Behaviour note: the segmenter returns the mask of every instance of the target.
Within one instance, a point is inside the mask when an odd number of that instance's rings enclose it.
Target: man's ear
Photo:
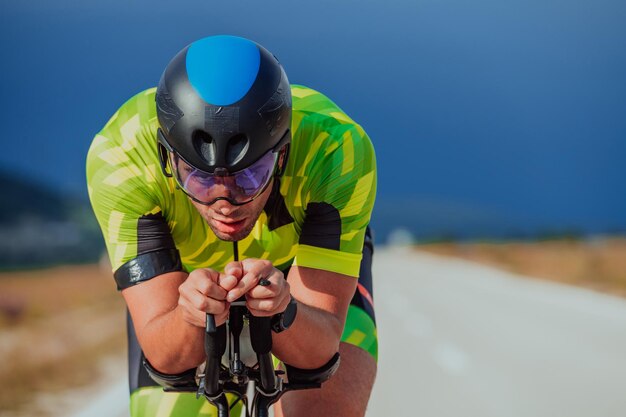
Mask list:
[[[283,175],[287,165],[289,154],[290,143],[283,146],[283,147],[279,152],[278,158],[277,169],[276,175],[279,177]]]

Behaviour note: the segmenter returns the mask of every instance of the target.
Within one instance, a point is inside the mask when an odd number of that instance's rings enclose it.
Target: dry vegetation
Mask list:
[[[123,300],[117,292],[110,272],[96,265],[59,267],[45,270],[21,272],[6,272],[0,274],[0,355],[0,410],[13,415],[48,415],[57,414],[58,410],[47,409],[36,399],[43,394],[54,394],[90,384],[104,371],[100,365],[103,358],[116,357],[123,361],[125,346],[125,321]]]
[[[419,245],[418,249],[437,254],[456,257],[487,264],[523,275],[566,283],[626,297],[626,238],[606,238],[583,241],[573,240],[560,240],[526,243],[443,243]]]

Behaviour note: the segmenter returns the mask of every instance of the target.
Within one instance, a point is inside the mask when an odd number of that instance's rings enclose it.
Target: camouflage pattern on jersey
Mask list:
[[[288,165],[280,185],[280,192],[293,221],[273,230],[269,230],[267,215],[263,212],[250,235],[239,243],[241,257],[269,259],[278,267],[292,264],[336,272],[357,277],[365,229],[369,222],[376,190],[375,158],[371,142],[362,128],[353,121],[325,96],[307,87],[293,85],[293,101],[292,142]],[[156,148],[157,118],[153,88],[134,96],[113,116],[94,140],[88,155],[87,174],[90,198],[103,233],[114,270],[137,256],[137,221],[143,216],[162,214],[167,221],[184,266],[187,272],[202,266],[220,270],[233,259],[232,245],[217,238],[183,192],[177,189],[174,180],[162,174]],[[327,202],[338,210],[341,218],[341,237],[339,251],[298,243],[308,203]]]

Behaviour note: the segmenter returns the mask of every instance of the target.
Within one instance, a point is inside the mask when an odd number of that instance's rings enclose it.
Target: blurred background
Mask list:
[[[75,398],[96,395],[88,388],[124,375],[124,308],[103,255],[103,241],[87,200],[84,161],[91,140],[121,104],[137,92],[155,85],[168,61],[189,42],[211,34],[232,34],[252,38],[273,52],[282,62],[291,81],[321,90],[367,130],[376,148],[379,172],[378,195],[372,221],[378,246],[410,245],[415,251],[474,261],[521,275],[568,283],[619,296],[626,294],[626,195],[623,188],[626,169],[626,2],[615,0],[488,0],[471,2],[460,0],[360,0],[301,2],[116,0],[0,2],[0,77],[2,144],[0,155],[0,270],[0,382],[0,415],[59,415],[82,404]]]

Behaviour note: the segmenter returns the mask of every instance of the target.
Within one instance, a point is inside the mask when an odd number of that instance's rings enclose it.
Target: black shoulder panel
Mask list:
[[[114,274],[118,289],[121,290],[164,273],[182,270],[180,256],[170,232],[169,227],[161,212],[155,214],[145,215],[138,219],[137,230],[137,256],[120,267]]]
[[[138,219],[137,230],[137,254],[140,255],[144,253],[150,252],[163,249],[172,249],[176,247],[167,222],[161,212],[155,214],[145,215]]]
[[[114,274],[115,281],[116,281],[118,290],[124,289],[163,274],[170,272],[183,270],[178,250],[174,248],[172,249],[165,249],[141,254],[121,266]]]
[[[299,242],[301,244],[328,249],[340,250],[341,226],[341,218],[338,210],[330,204],[322,202],[317,203],[308,203],[306,210],[306,214]]]

